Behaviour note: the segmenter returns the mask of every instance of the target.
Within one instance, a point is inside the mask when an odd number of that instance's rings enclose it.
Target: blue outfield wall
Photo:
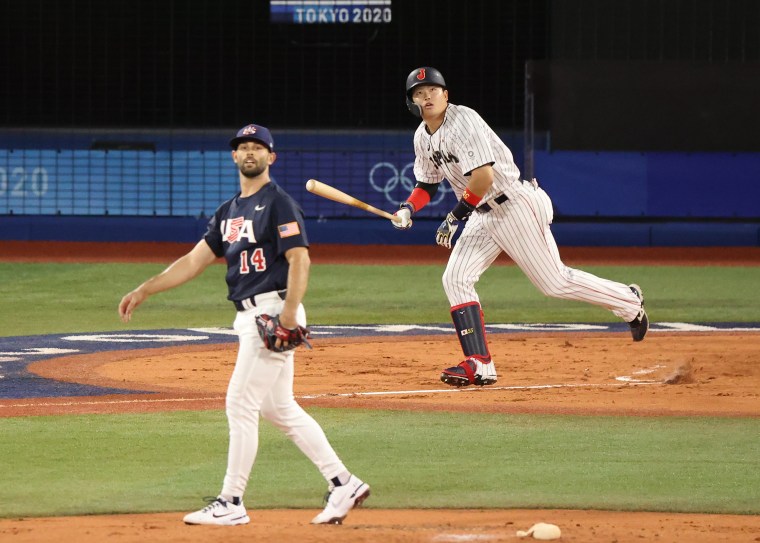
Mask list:
[[[206,220],[220,203],[238,191],[236,170],[225,144],[230,135],[227,131],[122,131],[0,130],[0,240],[136,241],[195,241],[204,233]],[[536,175],[555,205],[555,235],[560,245],[635,246],[760,246],[760,153],[674,153],[538,151],[532,155]],[[417,217],[412,231],[400,232],[363,211],[314,196],[304,189],[308,178],[318,178],[380,209],[394,210],[414,186],[412,129],[406,131],[308,131],[274,130],[278,159],[271,169],[272,177],[300,202],[306,214],[312,243],[430,244],[439,221],[454,204],[454,196],[446,185]],[[500,134],[514,152],[517,164],[523,163],[523,135],[509,132]]]
[[[33,240],[111,242],[169,242],[194,243],[202,237],[206,230],[207,219],[188,217],[152,217],[38,216],[26,215],[22,216],[0,216],[0,240]],[[570,221],[554,223],[552,230],[559,246],[699,247],[718,246],[760,246],[760,223],[655,222],[651,223]],[[380,218],[358,219],[306,219],[310,243],[329,243],[403,245],[434,245],[435,230],[440,223],[437,219],[416,220],[412,229],[407,231],[398,231],[386,220]]]
[[[555,214],[591,217],[595,216],[610,217],[760,219],[760,153],[703,153],[538,151],[534,153],[537,176],[552,198],[555,205]]]

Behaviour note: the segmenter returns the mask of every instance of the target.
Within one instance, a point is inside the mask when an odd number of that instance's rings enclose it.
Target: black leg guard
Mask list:
[[[451,307],[451,314],[465,359],[456,366],[445,369],[441,374],[441,381],[449,385],[457,387],[465,387],[471,385],[483,386],[497,383],[496,371],[489,352],[486,338],[483,314],[479,303],[474,302]]]
[[[486,339],[483,313],[480,305],[476,302],[471,302],[466,304],[455,306],[451,308],[451,315],[463,353],[467,357],[475,357],[487,363],[491,358]]]

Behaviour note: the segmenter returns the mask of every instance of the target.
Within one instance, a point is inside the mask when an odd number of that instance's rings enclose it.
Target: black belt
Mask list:
[[[233,300],[233,304],[238,311],[243,311],[251,308],[256,306],[256,298],[261,295],[266,294],[270,294],[269,292],[258,294],[240,301]],[[287,292],[287,290],[274,291],[281,298],[279,299],[285,300]]]
[[[490,203],[486,203],[482,204],[476,208],[476,211],[480,213],[487,213],[491,211],[496,206],[500,205],[508,200],[508,196],[502,193],[502,194],[498,196],[492,200],[490,200]]]

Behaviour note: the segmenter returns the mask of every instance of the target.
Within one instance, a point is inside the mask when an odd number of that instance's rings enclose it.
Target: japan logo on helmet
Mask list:
[[[417,117],[422,116],[419,108],[411,98],[413,91],[417,86],[424,85],[434,85],[446,89],[447,85],[440,71],[432,67],[421,67],[412,71],[408,76],[406,82],[406,101],[407,107],[411,113]]]

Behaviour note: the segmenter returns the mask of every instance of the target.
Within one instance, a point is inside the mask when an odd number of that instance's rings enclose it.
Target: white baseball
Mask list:
[[[559,527],[553,524],[545,523],[536,523],[531,529],[533,533],[533,538],[539,540],[553,540],[561,538],[561,531]]]

